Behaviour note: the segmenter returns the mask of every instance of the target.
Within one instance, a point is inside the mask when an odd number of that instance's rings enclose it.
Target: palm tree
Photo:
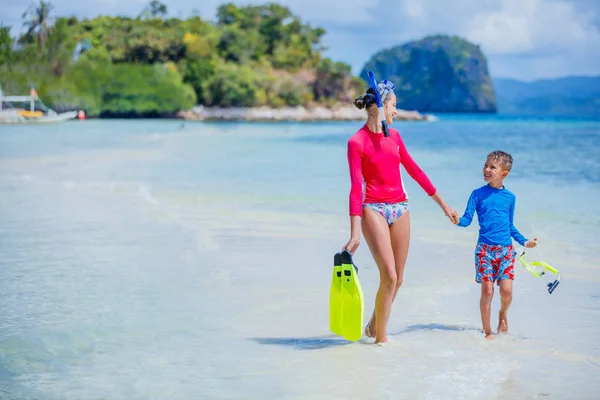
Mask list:
[[[24,22],[24,26],[28,29],[26,36],[32,37],[36,31],[39,38],[40,47],[44,48],[48,35],[48,31],[51,18],[48,16],[53,8],[52,3],[41,0],[39,5],[31,4],[22,16],[23,20],[29,16],[29,19]]]
[[[146,18],[146,19],[159,17],[165,17],[167,14],[167,6],[159,1],[157,0],[152,0],[148,5],[137,18]]]

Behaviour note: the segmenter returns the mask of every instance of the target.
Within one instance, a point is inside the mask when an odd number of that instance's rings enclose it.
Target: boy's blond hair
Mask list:
[[[499,150],[495,150],[488,154],[487,159],[493,161],[498,161],[502,168],[507,171],[510,171],[512,167],[513,159],[511,155],[503,151]]]

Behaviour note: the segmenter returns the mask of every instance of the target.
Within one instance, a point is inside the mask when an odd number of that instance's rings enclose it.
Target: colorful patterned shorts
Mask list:
[[[388,225],[392,225],[395,221],[409,209],[408,202],[400,202],[398,203],[370,203],[364,204],[364,207],[367,207],[377,212],[383,216],[387,221]]]
[[[501,245],[492,245],[480,243],[476,246],[475,255],[476,276],[475,279],[477,283],[481,283],[482,281],[495,282],[499,285],[501,280],[514,280],[514,265],[516,252],[512,245],[507,246]]]

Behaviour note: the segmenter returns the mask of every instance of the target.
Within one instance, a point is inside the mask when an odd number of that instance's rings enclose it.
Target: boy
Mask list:
[[[514,265],[516,252],[513,247],[512,242],[513,237],[520,245],[530,248],[536,247],[536,238],[532,241],[525,238],[513,224],[515,205],[515,195],[503,186],[503,181],[511,169],[513,160],[511,155],[503,151],[496,150],[490,153],[487,158],[483,171],[484,180],[487,184],[473,191],[470,196],[464,215],[454,223],[460,227],[467,227],[471,224],[475,210],[477,212],[479,227],[479,237],[475,252],[476,282],[481,284],[480,308],[483,328],[486,339],[492,339],[490,316],[491,303],[494,291],[493,285],[495,281],[500,288],[501,304],[499,315],[498,334],[508,332],[507,312],[512,300],[512,282],[514,278]]]

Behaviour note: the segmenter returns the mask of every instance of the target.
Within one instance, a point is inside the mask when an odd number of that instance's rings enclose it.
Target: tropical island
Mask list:
[[[216,22],[209,22],[196,15],[183,19],[168,17],[167,6],[154,0],[136,18],[101,16],[88,20],[71,17],[52,17],[52,3],[44,1],[27,9],[23,16],[25,29],[19,37],[12,38],[10,26],[0,26],[0,83],[5,93],[28,93],[33,85],[48,107],[58,111],[82,110],[90,117],[170,117],[227,119],[228,115],[238,118],[295,119],[355,119],[364,117],[364,113],[352,108],[351,100],[365,88],[365,82],[352,74],[350,65],[323,56],[324,47],[321,42],[325,30],[303,22],[286,7],[272,3],[264,5],[239,7],[231,3],[218,6]],[[408,119],[424,119],[417,113],[406,112],[402,115]]]
[[[154,0],[136,18],[100,16],[90,20],[80,20],[75,17],[57,17],[50,25],[52,4],[43,0],[24,14],[25,34],[12,39],[9,26],[0,26],[0,82],[6,93],[27,93],[33,83],[48,106],[56,110],[82,109],[91,117],[143,117],[174,116],[199,104],[206,107],[260,107],[335,106],[339,104],[349,104],[361,86],[360,80],[352,76],[349,65],[322,56],[321,37],[326,33],[323,29],[305,24],[287,8],[276,4],[240,7],[228,3],[218,7],[216,24],[194,15],[186,19],[169,18],[166,5]]]
[[[366,70],[373,70],[377,76],[393,80],[396,86],[400,119],[427,120],[436,118],[421,113],[440,113],[447,112],[531,114],[600,115],[600,77],[570,77],[529,83],[490,77],[486,58],[479,46],[456,36],[434,35],[375,52],[366,62],[358,77],[352,74],[350,65],[324,56],[325,48],[322,43],[326,30],[304,22],[286,7],[273,3],[240,7],[228,2],[218,7],[215,21],[208,21],[195,14],[185,19],[169,17],[167,7],[158,0],[152,0],[136,17],[99,16],[89,20],[63,16],[54,17],[52,4],[45,1],[27,8],[23,16],[23,32],[17,38],[10,35],[13,27],[0,24],[0,99],[36,92],[49,108],[61,112],[82,110],[88,117],[111,118],[140,118],[157,117],[218,120],[361,120],[365,112],[352,107],[352,99],[366,89]]]

